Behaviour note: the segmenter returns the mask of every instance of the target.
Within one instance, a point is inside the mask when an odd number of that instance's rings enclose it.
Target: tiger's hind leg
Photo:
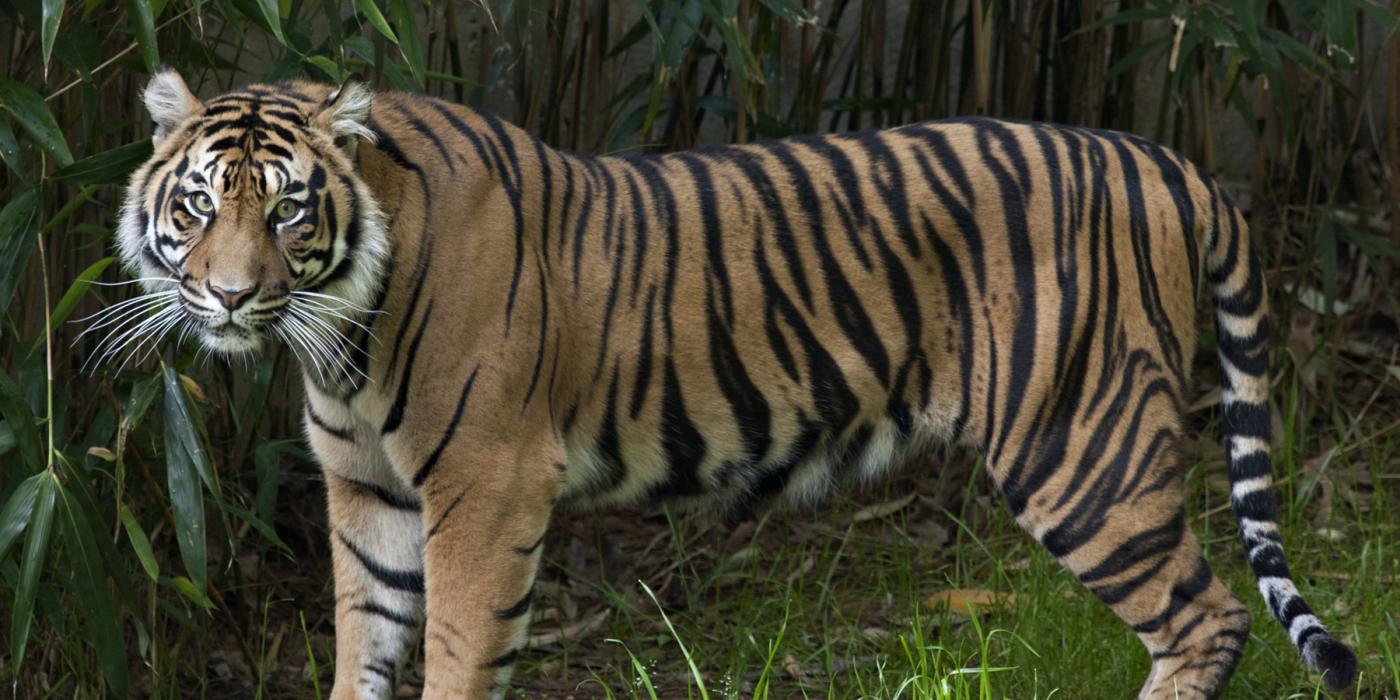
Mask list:
[[[1022,467],[992,463],[992,472],[1021,525],[1134,630],[1151,655],[1152,669],[1140,692],[1140,700],[1216,698],[1228,680],[1240,656],[1250,628],[1250,613],[1209,569],[1198,542],[1186,524],[1181,470],[1170,447],[1176,441],[1176,409],[1160,393],[1155,420],[1151,395],[1125,404],[1142,406],[1136,413],[1103,416],[1101,426],[1087,426],[1088,435],[1052,430],[1041,434],[1035,448],[1021,454],[1060,454],[1060,459],[1025,462]]]

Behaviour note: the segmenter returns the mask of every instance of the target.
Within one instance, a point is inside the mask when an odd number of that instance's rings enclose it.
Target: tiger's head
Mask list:
[[[384,218],[370,189],[357,172],[355,151],[360,140],[374,140],[374,132],[366,126],[373,97],[369,88],[353,83],[338,88],[304,83],[249,87],[200,102],[175,70],[162,67],[150,81],[141,97],[154,122],[153,155],[132,176],[121,212],[118,233],[121,259],[147,290],[142,302],[127,305],[142,317],[113,324],[118,329],[141,323],[128,336],[153,345],[176,329],[197,336],[211,352],[240,355],[259,351],[270,338],[281,339],[305,360],[319,361],[343,335],[344,323],[355,323],[375,303],[389,252]]]

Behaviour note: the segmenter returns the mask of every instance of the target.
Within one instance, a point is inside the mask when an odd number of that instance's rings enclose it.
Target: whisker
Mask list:
[[[335,340],[341,341],[368,357],[368,352],[363,349],[356,346],[350,338],[334,326],[318,316],[303,309],[292,307],[288,307],[289,312],[295,314],[329,334],[333,344]]]
[[[293,290],[289,293],[294,297],[307,297],[331,301],[342,305],[346,308],[360,313],[375,314],[387,313],[382,310],[365,308],[355,304],[341,297],[315,292],[304,290]]]
[[[347,316],[339,312],[347,306],[339,309],[332,308],[314,300],[309,300],[304,299],[295,301],[306,306],[308,311],[320,312],[325,313],[337,319],[347,322],[364,331],[377,342],[379,340],[370,327]],[[289,309],[297,305],[289,304]]]
[[[86,284],[109,287],[114,287],[125,286],[145,282],[159,281],[179,284],[179,280],[173,277],[145,277],[117,282],[107,282],[92,280],[86,282]]]
[[[83,371],[96,358],[96,365],[106,364],[108,359],[117,356],[134,340],[149,330],[161,326],[173,316],[177,316],[181,311],[180,306],[171,304],[162,308],[131,326],[134,317],[112,329],[97,346],[84,364]]]
[[[67,323],[74,324],[109,316],[121,310],[146,303],[164,301],[173,296],[178,294],[178,290],[166,290],[157,292],[153,292],[136,296],[106,307],[90,315],[77,319],[71,319]],[[101,327],[99,324],[92,327]],[[85,334],[90,328],[84,330]]]
[[[333,359],[347,380],[353,382],[355,378],[350,375],[350,369],[368,380],[369,376],[352,361],[348,347],[358,351],[367,358],[372,359],[366,351],[354,344],[350,338],[323,319],[305,310],[289,306],[289,311],[304,320],[327,347],[333,346],[335,350]]]
[[[81,369],[85,372],[90,364],[100,365],[108,350],[118,343],[120,338],[134,328],[138,327],[163,313],[165,309],[159,309],[153,314],[148,314],[149,309],[144,309],[137,312],[124,314],[117,324],[110,329],[95,345]]]
[[[108,349],[98,360],[99,364],[105,364],[109,357],[114,359],[134,343],[140,339],[147,333],[162,326],[171,318],[178,316],[178,307],[171,306],[164,308],[118,336],[108,336],[114,338]]]
[[[291,315],[285,317],[286,328],[290,336],[306,350],[308,363],[316,373],[322,385],[326,384],[325,377],[320,360],[315,351],[315,342],[310,340],[304,327],[304,322]]]
[[[176,314],[154,329],[136,344],[132,348],[117,370],[119,372],[140,353],[140,357],[133,366],[140,366],[160,344],[161,339],[172,329],[179,325],[183,320],[183,315]],[[145,352],[141,350],[146,347]]]

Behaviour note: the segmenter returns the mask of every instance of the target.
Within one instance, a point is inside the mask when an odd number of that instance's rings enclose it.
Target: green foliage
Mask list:
[[[601,152],[671,148],[831,129],[853,129],[975,113],[1132,130],[1175,145],[1206,167],[1245,184],[1258,230],[1269,232],[1274,288],[1285,291],[1282,328],[1307,289],[1321,289],[1327,322],[1318,354],[1335,356],[1348,323],[1333,317],[1333,300],[1394,309],[1400,186],[1375,165],[1400,152],[1377,127],[1400,120],[1400,105],[1377,105],[1400,88],[1395,42],[1396,18],[1385,5],[1365,0],[1209,1],[1124,0],[1112,14],[1102,3],[1017,1],[964,3],[737,0],[414,2],[407,0],[0,0],[6,26],[0,100],[0,518],[0,622],[11,634],[0,682],[28,698],[51,686],[61,695],[181,694],[182,682],[202,683],[211,621],[231,630],[250,666],[261,669],[263,656],[241,635],[271,584],[233,564],[246,554],[264,564],[294,556],[321,575],[303,507],[286,508],[287,492],[320,502],[305,452],[298,447],[299,383],[280,352],[233,370],[198,360],[194,346],[140,346],[84,368],[100,341],[79,332],[116,317],[87,315],[132,297],[110,255],[121,184],[152,149],[137,94],[158,63],[173,64],[202,96],[255,80],[364,78],[379,88],[422,92],[497,110],[555,146]],[[1287,464],[1319,441],[1301,425],[1346,417],[1332,383],[1291,407]],[[308,663],[326,654],[313,643],[320,623],[300,618]],[[914,659],[943,683],[964,680],[942,660]],[[129,331],[147,317],[136,314],[99,331]],[[1294,358],[1286,367],[1293,387],[1311,358]]]

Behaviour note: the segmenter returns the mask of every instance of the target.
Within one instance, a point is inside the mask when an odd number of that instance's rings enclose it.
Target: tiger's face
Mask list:
[[[357,141],[374,137],[366,125],[371,103],[370,90],[354,84],[335,89],[312,85],[256,86],[200,102],[174,70],[162,69],[152,79],[142,97],[155,123],[153,157],[133,174],[119,224],[121,258],[147,289],[145,312],[156,311],[141,322],[148,330],[134,335],[153,344],[175,329],[197,336],[211,351],[226,354],[256,353],[272,337],[286,342],[302,359],[315,361],[343,336],[342,325],[368,310],[378,290],[388,252],[384,220],[370,190],[355,169]]]

